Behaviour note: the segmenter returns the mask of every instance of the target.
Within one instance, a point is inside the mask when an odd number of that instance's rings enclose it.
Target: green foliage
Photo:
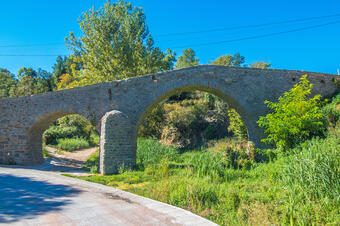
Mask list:
[[[205,118],[208,110],[207,105],[200,101],[188,101],[186,102],[182,102],[182,104],[173,104],[165,106],[168,113],[166,119],[165,126],[162,132],[162,141],[169,144],[174,144],[179,147],[186,148],[194,146],[203,142],[204,130],[206,129],[208,124]]]
[[[53,75],[50,73],[46,71],[41,69],[35,70],[31,68],[26,68],[24,67],[19,70],[18,75],[18,81],[17,81],[11,85],[8,91],[9,98],[10,97],[16,97],[23,96],[32,95],[45,92],[52,91],[56,89],[56,81]]]
[[[151,111],[145,118],[140,127],[138,132],[139,136],[146,137],[151,137],[159,139],[161,138],[162,131],[164,127],[165,117],[164,105],[165,104],[161,103],[154,107]]]
[[[67,151],[72,151],[82,149],[89,148],[90,146],[87,140],[86,140],[82,138],[76,137],[78,138],[66,138],[58,139],[57,142],[57,148]]]
[[[176,69],[184,68],[198,65],[199,61],[199,59],[197,58],[195,58],[195,51],[193,49],[189,48],[188,49],[184,49],[182,52],[182,54],[177,60],[176,65]]]
[[[16,94],[13,93],[13,89],[15,89],[17,82],[14,77],[15,76],[8,71],[9,70],[4,69],[0,69],[0,98],[4,98],[11,97]]]
[[[211,94],[198,91],[186,92],[183,99],[182,97],[182,93],[171,97],[167,100],[159,104],[146,116],[141,125],[139,131],[139,136],[144,137],[149,137],[161,139],[163,143],[174,145],[183,148],[198,146],[209,140],[222,138],[228,135],[228,130],[229,120],[227,116],[228,106],[226,103],[216,96]],[[188,126],[191,128],[184,128]]]
[[[80,71],[75,70],[74,80],[68,87],[82,86],[92,84],[143,75],[171,69],[174,61],[174,54],[169,50],[165,54],[158,47],[154,47],[154,42],[149,32],[146,22],[143,10],[123,1],[119,1],[116,3],[107,3],[101,8],[97,10],[91,9],[83,14],[79,20],[82,36],[76,38],[72,31],[66,41],[69,48],[73,53],[72,58],[76,63],[83,65]]]
[[[58,138],[59,139],[65,138],[69,138],[76,137],[78,134],[78,129],[75,127],[59,127],[55,125],[51,125],[48,130],[46,130],[43,134],[43,139],[46,144],[47,145],[51,144],[56,146]]]
[[[330,136],[324,140],[316,138],[301,145],[301,147],[294,149],[293,154],[286,159],[284,166],[284,170],[280,178],[286,191],[286,196],[283,200],[288,207],[288,210],[285,217],[286,221],[292,224],[301,225],[323,224],[327,222],[339,223],[339,218],[334,217],[340,212],[340,157],[340,144],[338,136]]]
[[[229,122],[228,131],[233,133],[235,137],[237,137],[241,139],[248,139],[248,134],[247,129],[244,123],[241,118],[241,116],[237,113],[235,109],[229,109],[228,112]]]
[[[99,137],[94,127],[90,122],[80,115],[75,114],[73,115],[68,115],[61,118],[57,120],[55,124],[50,126],[43,134],[43,139],[47,145],[50,144],[55,145],[58,143],[58,139],[80,137],[85,139],[89,142],[91,146],[96,146],[99,142]]]
[[[250,67],[255,68],[266,69],[270,67],[271,65],[271,63],[259,62],[254,62],[256,63],[252,63],[250,66]]]
[[[333,98],[332,102],[328,104],[322,108],[322,113],[326,118],[329,123],[330,126],[332,127],[336,126],[337,123],[340,119],[340,94],[337,95],[337,96]]]
[[[334,127],[336,133],[330,132],[326,140],[316,139],[305,143],[295,150],[291,152],[291,156],[280,157],[268,163],[257,163],[252,159],[256,159],[257,151],[246,142],[242,142],[238,139],[221,140],[213,143],[208,150],[179,152],[174,148],[161,145],[155,140],[139,139],[137,155],[140,151],[139,162],[150,163],[145,167],[137,169],[145,171],[125,171],[121,174],[109,176],[102,176],[96,175],[80,178],[85,180],[104,184],[184,208],[211,220],[221,225],[324,225],[339,225],[339,219],[339,153],[340,143],[338,138],[340,134],[340,122]],[[249,162],[244,165],[240,166],[244,160]],[[233,160],[236,167],[231,163]]]
[[[188,163],[192,168],[192,170],[196,173],[198,177],[206,176],[210,176],[214,181],[219,180],[224,178],[224,173],[229,164],[229,162],[227,158],[222,154],[220,153],[205,152],[201,153],[197,153],[195,155],[194,154]]]
[[[213,65],[217,65],[232,66],[237,67],[244,66],[245,58],[246,57],[242,56],[238,53],[237,53],[233,56],[229,54],[220,56],[216,60],[211,63]]]
[[[167,187],[168,195],[164,201],[172,205],[183,207],[188,207],[193,210],[200,211],[213,207],[218,200],[219,196],[218,191],[219,193],[218,186],[210,183],[206,180],[202,180],[193,178],[183,178],[177,177],[176,180],[173,179],[168,182]]]
[[[165,158],[169,160],[174,160],[179,152],[175,147],[169,146],[165,146],[160,144],[159,141],[151,139],[139,138],[137,144],[137,168],[139,169],[143,169],[153,164],[157,164],[163,158]]]
[[[90,169],[88,170],[92,173],[98,173],[99,171],[99,154],[100,156],[99,148],[97,148],[95,152],[87,159],[84,165],[85,168]]]
[[[263,127],[268,137],[262,140],[269,144],[275,144],[276,147],[285,149],[290,148],[314,136],[322,136],[326,128],[326,123],[325,118],[320,109],[320,100],[321,96],[317,95],[311,98],[310,97],[312,85],[307,79],[307,75],[301,77],[300,81],[288,92],[284,93],[284,95],[278,99],[278,102],[274,102],[266,101],[267,107],[273,111],[265,116],[261,116],[258,122],[259,126]]]

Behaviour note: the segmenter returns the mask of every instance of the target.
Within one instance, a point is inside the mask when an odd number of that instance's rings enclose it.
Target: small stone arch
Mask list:
[[[43,163],[44,159],[43,160],[42,147],[42,135],[44,131],[48,129],[50,125],[58,119],[65,116],[73,114],[80,114],[76,112],[70,111],[57,111],[52,113],[46,114],[36,119],[32,126],[28,129],[26,133],[27,135],[27,147],[31,150],[30,154],[32,155],[31,158],[33,160],[33,164],[38,164]],[[82,116],[87,119],[85,116],[81,115]]]

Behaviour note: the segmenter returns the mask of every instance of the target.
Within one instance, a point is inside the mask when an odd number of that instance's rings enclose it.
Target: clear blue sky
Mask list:
[[[159,36],[163,34],[198,31],[276,22],[322,16],[340,14],[340,1],[336,0],[294,0],[276,1],[248,0],[238,1],[216,0],[171,0],[167,1],[145,0],[133,0],[133,5],[142,6],[146,14],[148,25],[157,45],[163,49],[172,48],[180,55],[182,49],[190,47],[196,51],[201,63],[206,63],[224,54],[233,54],[237,52],[246,57],[246,62],[250,64],[256,61],[263,61],[272,63],[273,68],[302,70],[331,73],[335,74],[340,65],[340,15],[332,17],[299,22],[266,26],[253,28],[229,30],[186,35],[168,36]],[[20,54],[37,55],[49,55],[70,54],[64,43],[64,39],[71,30],[79,34],[78,17],[94,5],[96,9],[104,4],[105,0],[49,0],[2,0],[1,4],[0,25],[0,55],[16,55]],[[6,68],[16,74],[19,68],[24,67],[42,68],[51,72],[56,56],[0,56],[0,68]],[[198,44],[225,41],[309,27],[336,22],[330,25],[302,31],[261,38],[204,46],[194,46]],[[27,46],[35,44],[54,44],[43,46]],[[4,47],[11,45],[24,45],[19,47]]]

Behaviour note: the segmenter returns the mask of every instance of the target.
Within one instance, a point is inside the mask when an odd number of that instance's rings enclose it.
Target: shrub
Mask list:
[[[144,137],[151,137],[159,139],[161,138],[162,128],[163,130],[165,118],[164,103],[160,103],[155,107],[153,108],[149,114],[145,118],[140,127],[138,132],[139,136]]]
[[[284,149],[291,148],[300,143],[314,136],[318,136],[323,135],[326,128],[326,121],[320,109],[320,100],[321,96],[317,95],[310,99],[311,91],[313,85],[306,79],[307,75],[301,77],[300,81],[290,91],[285,93],[282,97],[279,97],[278,102],[265,101],[265,105],[272,110],[272,112],[263,117],[262,115],[258,121],[259,126],[264,128],[268,138],[261,140],[267,143],[276,145],[277,148]]]
[[[183,101],[181,105],[177,103],[173,104],[167,104],[165,107],[169,112],[166,119],[166,125],[162,132],[162,141],[167,144],[174,144],[182,148],[186,148],[195,146],[203,141],[204,130],[205,130],[208,124],[206,120],[205,121],[205,116],[208,110],[205,102],[201,101],[191,102],[187,101]]]
[[[43,139],[46,144],[49,144],[56,145],[58,139],[68,138],[81,137],[86,138],[84,139],[89,140],[92,135],[97,135],[95,128],[88,120],[81,116],[76,114],[72,114],[74,115],[68,115],[58,119],[50,128],[45,131],[43,135]]]
[[[334,127],[340,119],[340,94],[333,98],[332,102],[328,104],[324,107],[323,106],[322,112],[325,116],[330,124],[331,127]]]
[[[90,147],[88,141],[82,138],[66,138],[62,139],[58,139],[57,142],[58,143],[57,148],[59,148],[66,151],[72,151],[86,148]]]
[[[228,131],[227,128],[229,124],[228,113],[228,105],[219,98],[211,94],[198,91],[190,92],[181,95],[175,95],[157,105],[145,118],[140,127],[138,134],[142,137],[149,137],[161,139],[164,144],[175,145],[182,148],[191,148],[196,147],[209,140],[222,138],[228,135]]]
[[[91,134],[88,141],[90,145],[90,146],[94,147],[92,146],[98,146],[100,142],[100,136],[96,133],[92,133],[94,134]]]
[[[235,109],[229,109],[228,111],[228,115],[230,122],[229,121],[228,131],[233,133],[234,135],[235,136],[242,139],[248,139],[248,136],[247,129],[244,123],[241,118],[241,116],[237,113]]]
[[[48,145],[49,144],[56,145],[58,139],[67,138],[71,138],[77,135],[78,133],[78,132],[77,128],[73,126],[71,128],[70,126],[64,127],[59,127],[55,125],[52,125],[49,129],[44,132],[43,137],[44,142]]]
[[[245,140],[225,138],[226,139],[222,139],[215,142],[212,147],[208,148],[208,151],[212,153],[217,153],[223,156],[227,159],[227,165],[229,168],[240,169],[240,168],[249,169],[253,162],[258,159],[258,155],[259,155],[256,151],[255,146],[252,142]]]

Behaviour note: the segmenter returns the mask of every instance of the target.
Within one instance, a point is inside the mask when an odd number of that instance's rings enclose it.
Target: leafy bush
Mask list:
[[[330,124],[330,126],[334,127],[340,119],[340,94],[333,98],[332,102],[328,104],[324,107],[323,106],[322,112],[325,116]]]
[[[57,148],[59,148],[66,151],[72,151],[87,148],[91,147],[90,146],[87,140],[86,140],[82,138],[65,138],[61,139],[58,139],[57,142],[58,143]]]
[[[327,125],[325,118],[320,109],[320,100],[321,96],[317,95],[310,99],[312,85],[307,79],[307,75],[301,77],[300,81],[290,91],[285,93],[282,97],[279,97],[278,102],[265,101],[265,103],[272,111],[272,112],[263,117],[263,116],[260,117],[257,123],[265,129],[265,133],[268,134],[268,138],[261,140],[269,144],[275,144],[277,148],[284,149],[291,148],[300,143],[314,136],[319,136],[324,134]]]
[[[166,125],[162,132],[162,142],[169,144],[174,144],[179,147],[184,148],[192,147],[196,145],[201,143],[203,139],[203,133],[208,124],[205,118],[208,109],[204,102],[199,101],[191,102],[187,101],[183,101],[181,105],[177,103],[173,104],[167,104],[165,107],[167,112],[169,112],[166,119]]]
[[[94,147],[92,146],[99,146],[100,140],[100,136],[96,133],[92,133],[90,136],[88,141],[90,145],[90,146]]]
[[[70,138],[74,137],[78,135],[78,131],[76,127],[68,127],[70,126],[64,127],[59,127],[55,125],[52,125],[49,129],[45,131],[43,135],[43,139],[46,144],[49,144],[56,145],[58,139],[66,138]]]
[[[234,135],[235,136],[242,139],[248,139],[248,134],[247,129],[244,123],[241,118],[241,116],[237,113],[235,109],[230,109],[228,110],[229,124],[228,131],[233,133]]]
[[[165,103],[161,103],[154,107],[149,114],[145,118],[140,127],[138,132],[140,137],[151,137],[159,139],[161,138],[162,130],[164,126],[165,117],[164,104]]]
[[[44,142],[47,144],[57,145],[57,140],[59,139],[79,137],[83,137],[84,139],[89,140],[91,136],[93,136],[97,135],[95,128],[88,120],[81,116],[76,114],[72,115],[68,115],[58,119],[52,126],[44,132],[43,137]],[[93,142],[97,142],[94,139]]]
[[[219,139],[229,135],[227,128],[229,124],[228,113],[228,105],[219,98],[211,94],[198,91],[186,92],[172,96],[167,100],[162,102],[155,107],[144,120],[139,130],[139,136],[147,138],[154,138],[161,139],[164,144],[173,145],[182,148],[191,148],[199,146],[208,140]]]

